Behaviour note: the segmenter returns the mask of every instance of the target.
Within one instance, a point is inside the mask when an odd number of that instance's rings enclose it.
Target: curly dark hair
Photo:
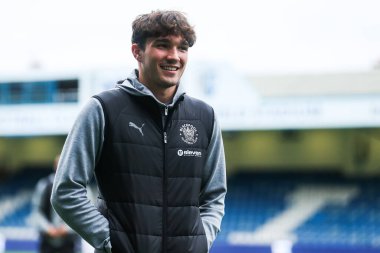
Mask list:
[[[133,33],[132,34],[132,43],[137,43],[141,49],[145,49],[145,44],[148,38],[152,38],[170,35],[181,35],[186,40],[190,47],[194,44],[196,40],[196,36],[195,32],[193,28],[188,22],[186,17],[184,13],[177,11],[163,11],[157,10],[147,14],[140,15],[133,21],[132,26]]]

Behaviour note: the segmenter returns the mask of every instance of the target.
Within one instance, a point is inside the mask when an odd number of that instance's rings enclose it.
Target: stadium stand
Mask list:
[[[377,185],[378,178],[348,178],[336,173],[305,173],[299,172],[287,173],[241,172],[228,178],[228,194],[226,200],[226,214],[222,224],[222,230],[214,244],[211,253],[251,252],[270,253],[314,253],[325,253],[352,252],[371,253],[380,252],[380,190]],[[0,185],[0,233],[5,234],[7,241],[6,245],[8,252],[14,251],[35,252],[37,237],[34,237],[28,220],[31,212],[31,194],[38,179],[50,172],[49,170],[25,170]],[[11,196],[12,201],[8,201]]]
[[[226,213],[222,226],[222,230],[214,245],[213,253],[230,252],[320,252],[326,253],[347,252],[380,252],[380,206],[379,189],[376,185],[377,178],[348,178],[336,173],[304,173],[300,172],[290,173],[255,173],[250,172],[238,174],[229,178],[228,191],[226,202]],[[289,249],[273,250],[273,244],[280,241],[290,242]]]
[[[30,225],[29,219],[31,212],[31,198],[36,184],[39,179],[51,172],[51,169],[47,169],[43,168],[39,169],[33,168],[26,168],[12,175],[0,184],[0,234],[6,238],[6,252],[11,251],[29,251],[34,252],[36,248],[37,233]]]

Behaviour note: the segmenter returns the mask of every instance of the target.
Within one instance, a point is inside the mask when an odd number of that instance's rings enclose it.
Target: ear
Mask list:
[[[135,59],[140,62],[141,60],[141,55],[142,51],[140,47],[137,45],[139,44],[133,43],[131,47],[132,53]]]

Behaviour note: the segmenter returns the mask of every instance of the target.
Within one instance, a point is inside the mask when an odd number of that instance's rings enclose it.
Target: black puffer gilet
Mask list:
[[[112,253],[207,253],[207,242],[199,209],[199,196],[204,184],[204,166],[207,155],[207,150],[212,133],[214,118],[214,113],[211,107],[200,101],[185,95],[179,98],[173,107],[168,108],[158,103],[153,97],[132,95],[120,88],[101,93],[95,97],[102,105],[105,117],[105,139],[100,160],[97,165],[95,172],[100,192],[99,210],[109,220]]]

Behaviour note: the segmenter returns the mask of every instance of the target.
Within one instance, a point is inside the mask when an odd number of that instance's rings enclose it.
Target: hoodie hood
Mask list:
[[[117,87],[122,89],[133,95],[138,96],[148,96],[153,97],[156,101],[158,103],[164,106],[172,107],[185,93],[182,89],[181,85],[178,85],[177,89],[172,101],[168,104],[163,103],[157,99],[153,93],[143,84],[138,80],[138,71],[136,68],[135,70],[131,72],[127,79],[126,79],[121,83],[116,86]]]

